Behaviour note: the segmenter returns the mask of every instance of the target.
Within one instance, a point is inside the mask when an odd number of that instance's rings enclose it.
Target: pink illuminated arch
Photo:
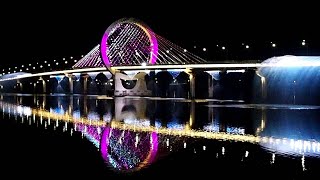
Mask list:
[[[155,33],[151,29],[141,22],[133,19],[132,18],[128,19],[123,18],[113,23],[108,27],[103,36],[101,42],[100,47],[101,57],[105,65],[108,67],[115,65],[139,65],[143,63],[154,64],[156,63],[158,52],[158,42]]]

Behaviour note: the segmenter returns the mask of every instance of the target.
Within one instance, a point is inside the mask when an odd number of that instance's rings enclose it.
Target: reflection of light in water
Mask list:
[[[16,113],[23,114],[29,116],[32,114],[31,108],[29,107],[22,106],[18,106],[16,110],[18,112]]]
[[[73,114],[73,118],[75,119],[79,119],[81,117],[80,112],[81,111],[74,111]]]
[[[245,129],[243,128],[237,127],[233,127],[227,126],[226,131],[227,133],[232,134],[239,134],[244,135],[245,133]],[[205,131],[214,132],[219,132],[220,130],[219,124],[213,123],[209,123],[209,124],[203,127],[203,128]]]
[[[227,127],[226,131],[227,129],[227,133],[236,134],[240,134],[244,135],[245,133],[245,129],[236,127]]]
[[[168,128],[174,130],[183,130],[185,127],[185,125],[179,124],[176,122],[169,122],[167,125]]]
[[[245,153],[245,157],[248,157],[249,153],[247,150]]]
[[[302,169],[304,172],[306,170],[305,165],[305,156],[303,155],[301,159]]]
[[[87,139],[95,145],[95,147],[99,148],[100,146],[100,136],[101,132],[100,127],[84,125],[85,124],[75,124],[75,129],[78,131],[82,132]]]
[[[157,121],[155,121],[155,127],[157,128],[161,128],[161,122]]]
[[[320,143],[315,141],[314,142],[305,140],[300,140],[292,139],[291,138],[289,142],[287,139],[282,139],[270,138],[263,137],[261,140],[260,145],[271,151],[276,151],[280,153],[284,153],[294,155],[299,155],[304,154],[310,156],[320,156]]]
[[[127,118],[125,120],[124,118],[124,123],[126,124],[138,126],[145,127],[149,127],[150,125],[150,120],[143,119]]]
[[[17,106],[16,111],[20,114],[24,113],[23,112],[23,107],[21,106]]]
[[[50,113],[54,113],[62,115],[66,113],[65,112],[63,108],[62,107],[60,108],[53,108],[55,109],[51,108],[50,109]]]
[[[274,164],[275,160],[275,155],[276,154],[272,153],[272,157],[271,164]]]
[[[112,117],[111,113],[106,113],[108,114],[104,114],[103,117],[103,121],[106,122],[110,122],[112,118]]]
[[[203,127],[203,128],[205,131],[214,132],[219,132],[219,125],[217,124],[210,123],[210,124]]]
[[[283,138],[265,137],[259,136],[234,134],[219,132],[214,132],[200,131],[194,130],[187,128],[181,130],[165,128],[157,128],[150,126],[150,121],[148,125],[127,124],[123,124],[122,122],[112,121],[110,124],[113,129],[138,132],[155,132],[159,134],[174,136],[186,136],[194,138],[201,138],[223,140],[236,141],[247,142],[256,144],[257,143],[266,148],[270,150],[282,153],[290,153],[294,155],[299,155],[304,154],[308,156],[320,156],[320,144],[318,141],[295,139],[287,140],[289,139]],[[31,109],[33,117],[33,122],[35,122],[35,116],[39,116],[41,120],[43,118],[52,119],[56,119],[56,127],[58,127],[58,120],[75,124],[75,131],[79,128],[76,124],[80,123],[83,125],[93,125],[99,127],[105,127],[105,121],[95,121],[91,123],[91,121],[85,118],[75,119],[71,116],[67,114],[63,114],[63,115],[47,111],[42,109]],[[0,101],[0,106],[6,113],[17,115],[18,106]],[[21,115],[27,115],[31,113],[28,110],[23,112]],[[96,127],[97,135],[99,130]],[[131,139],[135,140],[135,136]]]
[[[98,114],[95,112],[89,112],[88,115],[88,119],[91,120],[99,120],[100,119]]]

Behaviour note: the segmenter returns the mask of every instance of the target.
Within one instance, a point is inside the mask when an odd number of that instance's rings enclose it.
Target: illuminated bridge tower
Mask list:
[[[164,38],[156,34],[147,26],[143,23],[134,19],[130,18],[128,19],[121,19],[115,22],[108,27],[103,36],[100,45],[99,44],[73,66],[74,69],[96,67],[107,67],[109,71],[113,74],[114,84],[114,96],[120,96],[131,95],[144,96],[157,95],[157,88],[162,85],[167,90],[161,92],[167,97],[170,92],[170,87],[174,88],[179,80],[178,76],[186,77],[186,81],[180,84],[187,84],[188,94],[186,97],[195,97],[195,85],[193,72],[189,69],[171,69],[169,65],[198,64],[207,62],[205,60],[172,43]],[[159,65],[168,65],[169,69],[159,69],[147,70],[147,66],[156,66]],[[161,82],[156,78],[158,73],[169,76],[168,80]],[[171,96],[175,97],[175,93]]]

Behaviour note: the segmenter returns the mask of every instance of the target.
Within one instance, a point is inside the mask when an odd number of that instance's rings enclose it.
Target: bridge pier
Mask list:
[[[186,69],[185,72],[189,75],[190,87],[190,93],[189,97],[190,99],[194,99],[195,97],[195,76],[191,69]]]
[[[42,85],[43,91],[41,92],[46,93],[46,81],[42,78],[44,77],[41,77],[38,79],[42,81]]]
[[[18,86],[19,84],[19,90],[21,94],[23,91],[23,85],[19,79],[17,81]]]
[[[66,74],[66,77],[68,77],[69,83],[69,93],[72,94],[73,94],[74,90],[73,75],[74,74]]]
[[[116,72],[114,78],[115,87],[114,94],[116,96],[127,96],[125,95],[134,96],[149,96],[152,94],[150,90],[147,89],[146,81],[145,77],[146,75],[147,74],[143,71],[139,73],[133,72],[132,73],[133,74],[128,74],[132,72],[127,72],[126,70],[126,74],[120,72]]]
[[[265,100],[267,96],[267,90],[266,86],[267,88],[266,83],[266,78],[263,76],[257,71],[256,72],[256,76],[257,74],[260,78],[261,84],[261,92],[262,100]]]
[[[82,77],[84,78],[83,81],[83,94],[87,94],[88,88],[88,79],[89,75],[86,75]]]

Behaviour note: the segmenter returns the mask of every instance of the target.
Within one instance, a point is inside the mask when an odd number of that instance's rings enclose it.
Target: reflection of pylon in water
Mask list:
[[[158,135],[154,132],[150,132],[138,133],[131,131],[125,131],[118,129],[113,129],[107,126],[103,131],[101,138],[100,144],[100,148],[101,154],[105,161],[111,165],[114,168],[118,170],[129,171],[135,171],[140,169],[153,162],[158,150]]]

